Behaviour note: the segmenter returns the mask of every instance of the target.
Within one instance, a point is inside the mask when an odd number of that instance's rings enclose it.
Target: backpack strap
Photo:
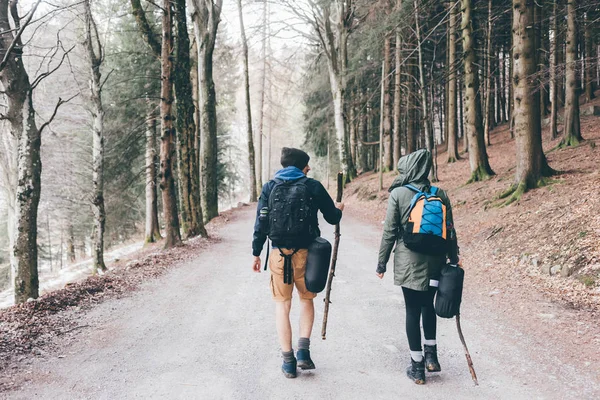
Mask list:
[[[284,258],[284,263],[283,274],[284,284],[292,284],[293,282],[293,277],[292,258],[298,251],[300,249],[295,249],[292,253],[287,255],[283,253],[283,251],[279,248],[277,249],[280,251],[280,255]]]
[[[438,195],[437,194],[439,190],[440,189],[434,186],[431,186],[429,190],[430,193],[434,195]]]
[[[269,240],[267,237],[267,252],[264,267],[265,272],[267,269],[267,268],[269,257],[270,249]]]
[[[414,186],[409,184],[407,184],[403,186],[417,193],[419,193],[422,191],[420,190]]]

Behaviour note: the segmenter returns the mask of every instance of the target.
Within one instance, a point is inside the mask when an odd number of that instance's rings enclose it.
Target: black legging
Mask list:
[[[424,336],[426,340],[436,340],[436,316],[433,301],[437,288],[430,286],[428,291],[417,291],[403,287],[402,288],[404,296],[406,308],[406,329],[409,345],[411,351],[421,351],[421,339],[420,320],[422,315]]]

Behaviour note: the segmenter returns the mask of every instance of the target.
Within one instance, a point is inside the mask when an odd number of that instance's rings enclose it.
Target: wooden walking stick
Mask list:
[[[460,321],[460,314],[456,314],[456,323],[459,336],[464,348],[466,358],[471,375],[475,385],[478,385],[478,382],[471,357],[466,344],[462,331]]]
[[[333,247],[331,264],[326,289],[326,295],[324,301],[325,303],[324,312],[321,335],[324,341],[326,338],[326,333],[330,300],[331,289],[333,278],[335,275],[335,270],[337,259],[338,250],[340,238],[340,225],[339,223],[335,225],[334,241],[334,245]],[[337,193],[336,200],[339,204],[342,200],[343,188],[343,173],[338,173],[337,180]]]

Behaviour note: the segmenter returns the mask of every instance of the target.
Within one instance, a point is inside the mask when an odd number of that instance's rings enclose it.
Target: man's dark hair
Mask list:
[[[299,149],[283,147],[281,155],[281,165],[285,168],[291,166],[297,167],[298,169],[303,170],[308,164],[310,157],[307,153]]]

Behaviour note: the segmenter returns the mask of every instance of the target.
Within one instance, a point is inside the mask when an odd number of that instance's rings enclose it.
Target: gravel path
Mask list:
[[[481,385],[475,388],[471,380],[453,320],[439,320],[438,335],[442,372],[429,375],[426,386],[417,386],[407,379],[404,372],[408,361],[401,289],[393,286],[390,274],[381,282],[374,274],[380,231],[347,216],[342,222],[342,240],[330,311],[327,341],[320,340],[320,322],[322,318],[322,293],[317,299],[317,313],[311,351],[318,369],[301,373],[296,380],[285,379],[279,369],[281,361],[274,328],[274,307],[268,287],[268,275],[251,273],[250,239],[254,211],[249,207],[240,212],[220,233],[222,240],[203,252],[193,263],[186,264],[149,283],[129,298],[105,301],[83,317],[77,339],[57,352],[36,358],[23,374],[26,380],[17,391],[5,394],[10,399],[324,399],[391,399],[406,396],[412,399],[533,399],[598,398],[600,394],[600,377],[591,372],[586,376],[586,369],[554,362],[544,355],[544,349],[532,349],[525,334],[504,328],[503,316],[493,315],[478,307],[476,296],[466,295],[463,311],[463,328]],[[333,228],[324,226],[324,236],[331,240]],[[298,319],[296,303],[292,310],[294,322]]]

